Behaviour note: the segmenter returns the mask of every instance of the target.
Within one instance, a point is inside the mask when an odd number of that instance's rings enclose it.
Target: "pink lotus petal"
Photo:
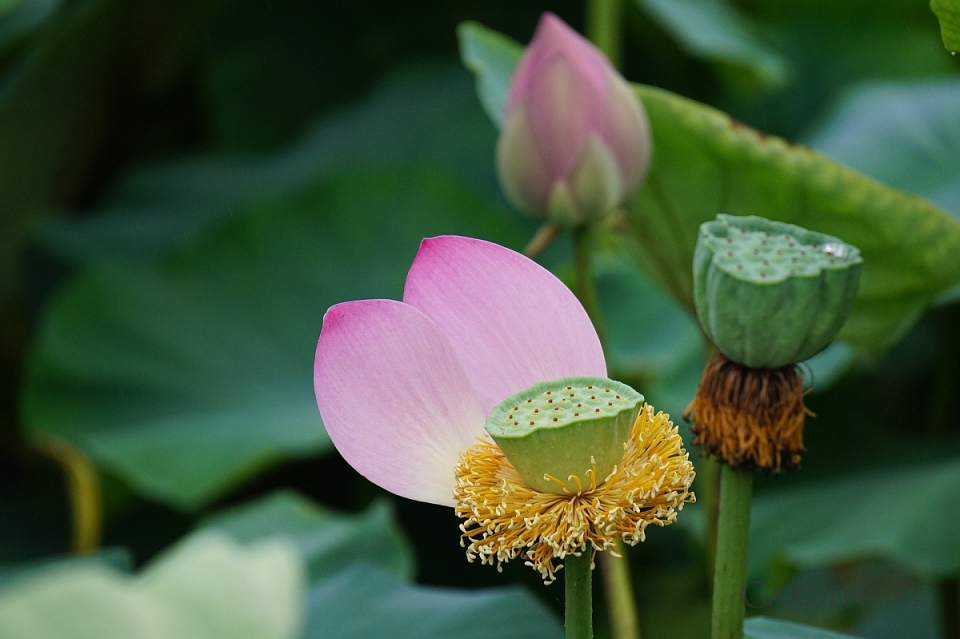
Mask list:
[[[496,244],[469,238],[446,236],[424,240],[407,277],[403,300],[422,311],[439,325],[449,338],[477,393],[484,411],[488,412],[502,400],[539,382],[575,375],[606,376],[605,361],[597,334],[582,306],[570,290],[552,274],[528,258]]]
[[[348,463],[371,481],[402,497],[443,505],[453,505],[454,470],[460,455],[481,435],[485,417],[470,382],[447,336],[435,322],[413,307],[391,300],[367,300],[334,305],[325,316],[315,358],[314,381],[318,405],[326,428],[335,446]]]

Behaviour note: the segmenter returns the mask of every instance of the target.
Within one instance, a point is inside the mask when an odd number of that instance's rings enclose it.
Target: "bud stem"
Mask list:
[[[596,330],[602,345],[606,347],[606,337],[598,302],[591,264],[592,250],[591,227],[583,226],[572,229],[573,254],[575,274],[574,292],[586,311]]]
[[[561,230],[559,226],[553,223],[545,222],[537,231],[523,250],[523,254],[532,259],[536,257],[551,244],[558,236]]]
[[[565,639],[593,639],[592,618],[592,552],[588,545],[583,551],[579,557],[569,554],[564,558],[565,588]]]
[[[753,476],[751,472],[735,470],[724,464],[721,471],[720,503],[713,596],[712,639],[742,639],[745,609],[744,592],[746,580],[748,537]]]
[[[589,0],[587,10],[587,34],[589,38],[607,57],[614,67],[619,67],[621,47],[621,26],[622,0]]]

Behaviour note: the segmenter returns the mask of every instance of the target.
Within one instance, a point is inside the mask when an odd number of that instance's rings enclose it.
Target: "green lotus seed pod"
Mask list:
[[[779,367],[800,362],[814,355],[829,344],[847,319],[856,297],[862,263],[859,249],[834,237],[810,231],[795,225],[771,221],[756,216],[742,217],[718,215],[717,220],[701,225],[693,263],[694,292],[697,314],[702,328],[719,350],[730,359],[752,368]]]
[[[537,490],[556,494],[577,493],[603,481],[624,456],[624,447],[644,400],[643,396],[624,384],[603,377],[570,377],[538,384],[505,400],[494,409],[486,420],[485,428],[524,481]]]

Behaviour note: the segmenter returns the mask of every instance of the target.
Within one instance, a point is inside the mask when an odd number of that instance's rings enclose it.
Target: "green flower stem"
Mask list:
[[[569,554],[564,559],[565,585],[565,639],[593,639],[592,616],[591,548],[587,547],[579,557]]]
[[[621,49],[621,30],[622,0],[588,0],[587,11],[587,34],[590,40],[604,53],[614,66],[619,66]]]
[[[629,576],[629,563],[627,557],[623,552],[623,544],[618,542],[618,551],[621,557],[603,557],[602,564],[608,614],[613,632],[612,639],[640,639],[639,626],[635,605],[635,600]],[[572,229],[573,252],[575,273],[574,292],[585,309],[597,332],[602,346],[606,346],[606,336],[597,297],[591,264],[592,239],[590,226]]]
[[[573,253],[575,273],[574,292],[589,316],[598,334],[602,345],[606,346],[606,336],[596,293],[596,289],[591,264],[592,243],[591,230],[588,226],[572,229]]]
[[[747,554],[753,476],[749,472],[734,470],[725,465],[721,469],[720,502],[713,597],[712,639],[742,639],[745,606],[743,599],[743,592],[746,582]]]
[[[561,230],[559,226],[549,222],[545,222],[538,230],[523,250],[523,254],[532,259],[536,257],[552,243],[557,237]]]
[[[622,556],[618,558],[608,552],[600,554],[610,618],[611,636],[616,639],[640,639],[641,635],[635,605],[628,560],[626,553],[628,547],[619,539],[616,543],[616,552]]]

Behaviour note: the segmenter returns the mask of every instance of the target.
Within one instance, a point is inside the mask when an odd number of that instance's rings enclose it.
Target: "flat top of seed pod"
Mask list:
[[[839,270],[862,262],[859,249],[835,237],[805,229],[795,225],[767,220],[756,216],[741,217],[720,214],[715,221],[701,225],[700,240],[713,251],[713,263],[722,270],[738,279],[761,283],[774,283],[783,281],[790,277],[817,277],[822,270]]]
[[[536,430],[557,428],[594,418],[607,418],[633,408],[644,401],[643,395],[626,385],[603,377],[569,377],[538,384],[501,402],[487,418],[485,428],[493,437],[523,437]]]

